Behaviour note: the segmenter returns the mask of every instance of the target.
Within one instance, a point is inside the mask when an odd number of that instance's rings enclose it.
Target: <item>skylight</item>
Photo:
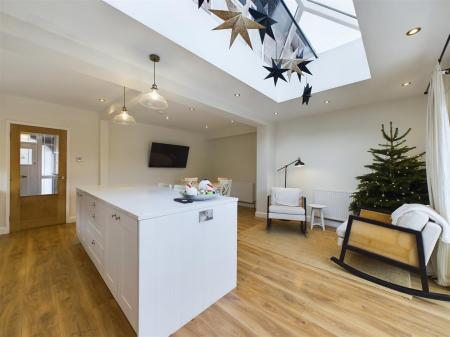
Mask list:
[[[319,4],[333,8],[344,13],[350,14],[351,15],[356,16],[354,5],[352,0],[306,0],[309,2]]]
[[[272,27],[275,39],[266,36],[263,43],[257,29],[250,30],[249,35],[253,49],[239,36],[230,49],[231,30],[213,30],[224,22],[208,10],[227,9],[227,3],[232,2],[238,10],[248,11],[249,6],[255,7],[259,1],[247,0],[223,0],[203,1],[203,6],[199,10],[197,0],[168,0],[156,2],[149,0],[132,1],[114,0],[102,0],[229,74],[275,101],[282,102],[300,97],[307,80],[312,87],[312,94],[371,78],[357,19],[354,15],[353,1],[349,0],[274,0],[262,2],[266,5],[263,10],[276,22]],[[272,80],[265,80],[268,74],[264,66],[271,65],[272,59],[290,58],[297,53],[302,53],[303,58],[313,61],[307,66],[313,75],[303,76],[300,84],[297,76],[292,76],[291,81],[286,82],[282,81],[275,86]],[[175,23],[167,18],[178,18]]]
[[[324,17],[304,11],[301,16],[299,23],[300,27],[308,38],[316,52],[319,54],[338,47],[354,40],[361,38],[361,35],[359,30],[351,28],[338,22],[330,20]]]

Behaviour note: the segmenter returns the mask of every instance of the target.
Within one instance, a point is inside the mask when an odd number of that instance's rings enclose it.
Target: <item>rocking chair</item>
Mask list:
[[[349,216],[341,251],[339,258],[331,256],[331,260],[352,274],[363,279],[394,290],[414,296],[438,300],[450,301],[450,295],[440,293],[430,292],[426,268],[427,263],[441,232],[440,226],[433,222],[429,222],[421,231],[392,225],[389,215],[361,209],[360,216]],[[345,262],[345,257],[348,250],[370,257],[409,271],[420,273],[422,289],[416,289],[395,284],[368,274],[353,267]]]

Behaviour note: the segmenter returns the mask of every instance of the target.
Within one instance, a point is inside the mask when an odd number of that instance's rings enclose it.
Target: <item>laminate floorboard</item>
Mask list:
[[[282,245],[282,240],[270,245],[271,251],[262,247],[270,246],[245,241],[244,231],[263,224],[265,220],[254,218],[254,209],[240,208],[238,218],[238,287],[172,335],[178,337],[288,337],[293,336],[350,337],[355,336],[394,337],[450,337],[450,304],[417,298],[409,299],[348,277],[345,271],[337,272],[300,263],[285,254],[285,247],[277,249],[277,245]],[[0,337],[135,337],[135,333],[77,239],[74,224],[67,224],[14,233],[10,235],[0,236]],[[325,245],[335,244],[329,237],[335,233],[314,231],[315,239],[318,243],[316,251],[312,250],[309,254],[319,254]],[[292,232],[285,235],[299,235],[294,224]],[[270,234],[263,240],[271,240]],[[432,286],[435,290],[442,291],[436,286]]]

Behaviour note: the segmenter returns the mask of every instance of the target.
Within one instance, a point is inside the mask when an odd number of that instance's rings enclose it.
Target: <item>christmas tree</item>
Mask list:
[[[413,155],[409,153],[417,147],[410,147],[406,145],[406,137],[411,130],[410,128],[400,136],[398,128],[393,129],[392,122],[390,122],[390,131],[387,133],[383,124],[381,131],[383,136],[387,144],[379,144],[380,148],[369,150],[373,157],[373,164],[364,166],[370,170],[370,173],[357,177],[359,181],[357,191],[352,194],[352,201],[350,205],[349,210],[356,214],[363,208],[391,214],[397,208],[405,203],[412,203],[429,204],[425,163],[423,160],[424,153]]]

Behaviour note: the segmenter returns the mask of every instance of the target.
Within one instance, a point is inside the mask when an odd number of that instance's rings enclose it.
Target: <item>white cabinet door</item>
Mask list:
[[[120,224],[120,245],[118,290],[118,302],[134,329],[137,330],[138,320],[138,254],[137,221],[117,211],[117,219]]]
[[[87,248],[87,232],[89,213],[89,209],[88,204],[90,197],[83,192],[79,191],[77,194],[77,217],[76,222],[77,234],[80,241],[85,248]]]
[[[79,191],[77,191],[77,198],[76,202],[77,206],[76,221],[76,228],[77,236],[80,242],[84,242],[83,236],[83,232],[82,228],[83,224],[83,193]]]
[[[117,211],[110,207],[109,206],[105,215],[105,248],[104,271],[104,279],[114,297],[118,300],[118,287],[119,267],[121,252],[121,234],[120,221],[117,215]]]

